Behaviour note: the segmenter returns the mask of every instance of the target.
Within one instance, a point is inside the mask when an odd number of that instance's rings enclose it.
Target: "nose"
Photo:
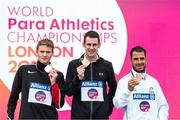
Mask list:
[[[138,59],[138,63],[141,64],[142,62],[142,60],[140,59]]]
[[[95,47],[91,46],[90,49],[93,49]]]
[[[43,56],[47,56],[47,54],[49,53],[45,52],[44,51]]]
[[[90,45],[90,49],[93,49],[95,47],[92,45]]]

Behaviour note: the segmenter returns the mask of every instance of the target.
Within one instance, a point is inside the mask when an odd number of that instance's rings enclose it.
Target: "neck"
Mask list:
[[[143,72],[138,72],[133,69],[132,68],[131,73],[134,78],[137,74],[140,74],[142,78],[142,79],[146,79],[146,72],[145,71]]]
[[[98,55],[97,55],[94,57],[90,57],[85,54],[84,53],[84,57],[91,62],[96,61],[98,59]]]
[[[46,71],[43,69],[47,66],[39,61],[37,61],[37,66],[39,70],[44,71]]]

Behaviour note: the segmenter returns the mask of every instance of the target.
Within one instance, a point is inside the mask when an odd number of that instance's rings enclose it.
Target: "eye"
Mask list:
[[[87,44],[87,46],[91,46],[91,44]]]
[[[137,61],[138,59],[139,58],[135,58],[133,59]]]
[[[141,60],[145,60],[145,58],[143,57],[141,58],[139,59]]]
[[[52,52],[50,51],[46,51],[47,54],[48,52],[48,54]]]
[[[98,44],[93,44],[94,47],[98,46],[96,45]]]
[[[44,53],[46,51],[40,51],[40,53]]]

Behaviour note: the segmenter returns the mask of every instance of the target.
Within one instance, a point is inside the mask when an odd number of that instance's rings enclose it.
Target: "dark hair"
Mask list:
[[[139,46],[136,46],[132,48],[130,52],[131,59],[134,51],[139,52],[144,52],[145,58],[146,56],[146,51],[143,47]]]
[[[83,44],[85,44],[86,40],[87,37],[94,38],[98,38],[98,42],[100,45],[100,39],[99,34],[95,31],[91,31],[93,30],[89,31],[86,33],[85,32]]]
[[[47,45],[45,46],[52,48],[52,52],[54,49],[54,42],[53,44],[52,40],[46,38],[41,40],[40,40],[37,45],[36,50],[40,49],[39,48],[39,46],[43,45]]]

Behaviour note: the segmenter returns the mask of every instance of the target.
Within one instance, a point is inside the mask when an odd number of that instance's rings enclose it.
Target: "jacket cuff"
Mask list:
[[[52,97],[53,103],[56,108],[59,108],[60,95],[60,91],[57,83],[54,83],[52,86]]]

